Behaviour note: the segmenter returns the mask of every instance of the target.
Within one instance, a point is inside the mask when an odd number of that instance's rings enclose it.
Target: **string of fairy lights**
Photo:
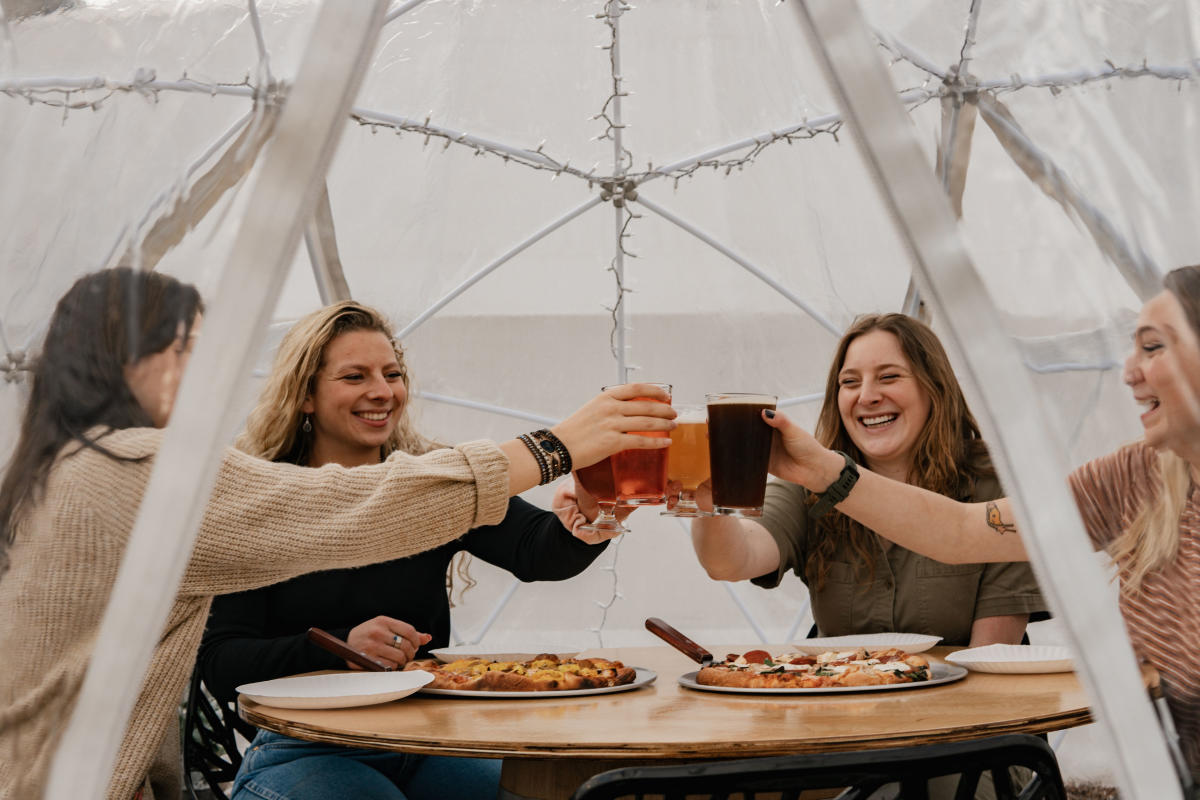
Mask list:
[[[582,181],[624,215],[614,234],[614,254],[607,269],[614,278],[614,300],[603,308],[612,316],[611,350],[619,361],[618,338],[626,296],[633,291],[623,278],[622,259],[638,257],[628,245],[634,221],[642,218],[633,208],[640,185],[665,178],[677,187],[705,170],[727,176],[752,166],[767,149],[828,136],[837,141],[844,122],[837,112],[758,134],[663,166],[646,159],[644,170],[633,169],[639,159],[621,136],[625,123],[620,116],[620,100],[630,94],[619,66],[620,19],[637,8],[625,0],[606,0],[592,18],[605,27],[605,39],[599,46],[608,60],[608,91],[591,120],[603,126],[593,140],[614,142],[614,159],[610,167],[573,165],[544,141],[532,147],[516,146],[453,128],[436,120],[433,111],[418,117],[401,116],[372,109],[353,108],[349,120],[374,132],[391,132],[399,138],[415,137],[423,148],[439,143],[442,149],[466,148],[479,157],[500,158],[502,162]],[[184,72],[177,80],[160,80],[153,67],[138,68],[130,78],[92,77],[31,77],[0,80],[0,96],[61,110],[64,122],[71,113],[100,110],[119,96],[137,96],[155,105],[164,93],[189,93],[249,99],[256,104],[283,102],[289,87],[271,74],[266,44],[255,0],[247,0],[248,18],[253,29],[259,57],[255,70],[239,79],[224,81],[200,81]],[[983,80],[970,73],[982,0],[972,0],[957,63],[945,69],[893,37],[877,31],[877,42],[893,63],[905,63],[925,75],[921,84],[899,91],[900,100],[910,109],[936,99],[953,96],[960,102],[980,93],[996,95],[1043,88],[1055,94],[1074,88],[1117,80],[1157,79],[1182,84],[1195,81],[1200,61],[1174,67],[1144,62],[1122,66],[1107,60],[1097,67],[1030,77],[1017,74]],[[599,625],[590,628],[603,646],[603,630],[609,611],[622,596],[616,568],[619,538],[608,564],[600,567],[612,575],[611,597],[595,604],[602,610]],[[6,342],[0,368],[6,382],[20,381],[30,363],[24,350],[10,348]],[[416,3],[411,3],[388,18],[392,18]]]

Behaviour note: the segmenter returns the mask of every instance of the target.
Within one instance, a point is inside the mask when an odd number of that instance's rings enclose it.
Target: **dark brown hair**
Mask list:
[[[8,549],[14,539],[17,521],[44,484],[54,459],[68,442],[75,441],[113,457],[97,440],[86,433],[98,425],[110,430],[153,425],[150,418],[134,397],[125,380],[123,367],[172,346],[183,330],[184,339],[203,306],[197,289],[160,273],[118,268],[89,274],[77,280],[56,305],[40,354],[34,362],[30,395],[21,426],[19,438],[0,485],[0,574],[7,564]]]
[[[902,313],[860,315],[841,338],[828,374],[824,399],[814,434],[825,447],[845,452],[860,464],[864,457],[847,432],[838,407],[839,375],[852,342],[865,334],[883,330],[895,336],[915,378],[930,399],[930,412],[916,443],[906,482],[952,497],[970,492],[978,480],[995,476],[977,424],[970,411],[946,353],[935,333],[923,323]],[[835,511],[818,520],[812,532],[805,574],[810,585],[820,589],[828,573],[828,565],[841,542],[848,543],[855,563],[869,566],[865,582],[873,581],[877,548],[875,535],[858,523]]]

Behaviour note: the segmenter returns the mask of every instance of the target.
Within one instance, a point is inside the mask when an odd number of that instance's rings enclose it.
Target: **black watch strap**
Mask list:
[[[839,503],[846,499],[859,477],[858,467],[849,455],[841,451],[837,451],[845,460],[845,465],[838,477],[823,493],[817,494],[817,501],[808,509],[808,518],[817,519],[825,515]]]

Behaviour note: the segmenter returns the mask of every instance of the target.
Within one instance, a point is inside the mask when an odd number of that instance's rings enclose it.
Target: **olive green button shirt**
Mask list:
[[[865,565],[856,564],[848,546],[837,549],[821,590],[810,589],[813,615],[822,636],[886,632],[907,632],[942,636],[944,645],[969,645],[973,621],[979,618],[1046,611],[1046,606],[1028,563],[946,564],[927,558],[875,535],[875,570],[873,582],[865,583],[870,573]],[[789,570],[804,578],[810,526],[806,503],[808,491],[792,483],[770,482],[767,487],[763,516],[758,520],[773,537],[780,551],[780,566],[775,572],[754,578],[752,582],[767,589],[778,585]],[[958,499],[970,502],[981,502],[1003,496],[997,479],[979,481],[975,490]]]

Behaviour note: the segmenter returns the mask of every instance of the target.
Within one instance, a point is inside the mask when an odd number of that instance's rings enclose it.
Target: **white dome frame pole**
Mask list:
[[[945,341],[963,377],[972,382],[980,399],[977,410],[1002,479],[1009,492],[1036,573],[1064,627],[1077,658],[1078,671],[1112,759],[1122,798],[1165,800],[1182,799],[1182,788],[1120,617],[1108,599],[1107,582],[1089,542],[1066,482],[1068,464],[1055,445],[1059,440],[1037,405],[1031,382],[964,247],[945,195],[923,156],[869,35],[857,3],[849,0],[802,0],[796,11],[846,116],[855,125],[856,142],[913,260],[914,269],[929,304],[950,325]]]
[[[238,424],[233,409],[247,385],[261,338],[342,132],[345,116],[363,78],[383,23],[387,0],[324,0],[294,86],[285,105],[220,283],[209,319],[181,385],[172,420],[163,439],[100,629],[83,685],[54,758],[45,797],[49,800],[75,800],[96,795],[110,780],[117,753],[181,579],[225,449]],[[166,735],[176,735],[173,722]]]

